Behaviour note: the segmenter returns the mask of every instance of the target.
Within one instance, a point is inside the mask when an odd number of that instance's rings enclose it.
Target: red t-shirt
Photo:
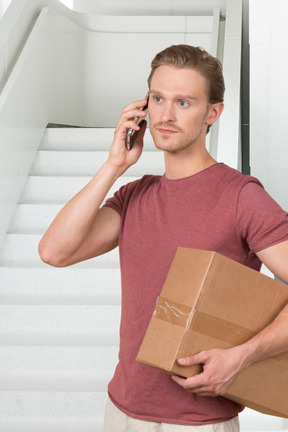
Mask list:
[[[259,271],[262,264],[254,253],[288,239],[288,216],[264,190],[259,181],[252,177],[244,175],[220,162],[190,177],[177,180],[169,180],[164,176],[145,176],[141,179],[123,186],[112,198],[104,203],[122,216],[119,244],[122,285],[122,313],[120,331],[120,342],[119,361],[113,378],[108,387],[110,397],[116,406],[129,416],[142,420],[189,425],[200,425],[225,421],[231,419],[242,410],[241,406],[222,397],[202,397],[188,392],[174,382],[169,375],[139,363],[135,359],[152,315],[159,295],[178,246],[215,251]]]

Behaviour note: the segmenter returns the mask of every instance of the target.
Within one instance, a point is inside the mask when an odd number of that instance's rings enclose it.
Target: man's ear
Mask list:
[[[208,114],[207,114],[205,123],[210,126],[218,120],[222,113],[224,109],[224,103],[222,102],[218,103],[209,105],[209,109]]]

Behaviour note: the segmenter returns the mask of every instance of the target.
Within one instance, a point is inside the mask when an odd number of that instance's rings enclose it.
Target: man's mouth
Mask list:
[[[170,128],[157,127],[158,132],[165,135],[171,135],[177,133],[179,132],[177,130],[169,129]]]

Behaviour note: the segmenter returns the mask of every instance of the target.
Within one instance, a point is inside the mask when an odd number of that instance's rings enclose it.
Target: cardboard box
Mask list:
[[[179,247],[171,266],[153,315],[137,357],[137,361],[172,374],[188,377],[201,372],[201,366],[185,367],[179,366],[176,359],[195,354],[203,350],[215,348],[227,348],[244,343],[269,324],[278,314],[288,302],[288,286],[214,252]],[[288,417],[288,352],[255,364],[240,373],[225,395],[227,398],[263,413],[284,417]]]

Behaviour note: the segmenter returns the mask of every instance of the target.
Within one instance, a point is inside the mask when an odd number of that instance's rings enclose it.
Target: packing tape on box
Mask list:
[[[189,327],[193,318],[193,330],[199,333],[224,341],[233,340],[233,343],[237,344],[242,343],[256,334],[252,331],[246,328],[226,321],[220,320],[210,315],[202,313],[196,310],[182,304],[174,302],[167,298],[160,296],[158,299],[153,315],[154,317],[182,327]]]
[[[174,325],[185,327],[189,324],[189,319],[191,312],[191,308],[179,303],[171,302],[171,300],[161,296],[158,299],[153,315],[155,317],[169,322]]]

